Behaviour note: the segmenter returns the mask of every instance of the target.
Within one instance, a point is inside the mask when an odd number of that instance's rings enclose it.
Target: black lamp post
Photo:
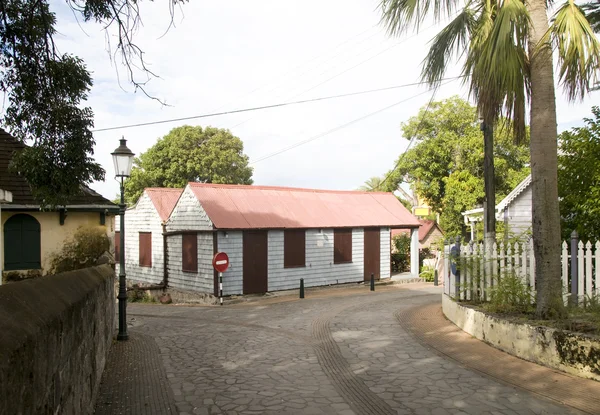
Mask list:
[[[117,336],[117,340],[128,340],[126,320],[127,294],[126,289],[125,256],[125,225],[124,218],[126,205],[124,199],[124,179],[130,176],[134,154],[126,145],[126,140],[122,138],[119,146],[112,154],[115,170],[115,177],[120,178],[120,206],[120,242],[119,275],[119,292],[118,296],[119,316],[119,331]]]

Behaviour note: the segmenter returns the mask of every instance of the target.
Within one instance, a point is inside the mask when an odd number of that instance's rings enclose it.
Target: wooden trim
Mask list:
[[[344,228],[334,228],[334,264],[352,263],[352,229]]]
[[[114,235],[114,243],[115,261],[118,265],[119,264],[120,256],[120,231],[115,231]]]
[[[163,284],[165,288],[168,287],[168,281],[169,277],[168,272],[168,239],[166,233],[166,226],[163,222],[162,226],[163,232]]]
[[[306,231],[303,229],[286,229],[284,232],[284,268],[292,268],[305,267],[306,263]]]
[[[152,232],[139,232],[139,267],[152,267]]]
[[[198,234],[183,234],[182,237],[182,271],[190,273],[198,273]]]

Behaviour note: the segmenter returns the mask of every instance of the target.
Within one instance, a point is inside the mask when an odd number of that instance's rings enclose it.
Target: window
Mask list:
[[[139,232],[139,267],[152,267],[152,232]]]
[[[114,245],[115,261],[118,262],[119,262],[120,258],[120,231],[116,231],[115,233],[114,240]]]
[[[8,271],[11,270],[41,269],[41,251],[40,224],[34,217],[26,214],[17,214],[9,218],[4,225],[4,269]]]
[[[292,230],[284,230],[284,268],[303,267],[305,266],[305,230],[290,229]]]
[[[197,248],[198,238],[196,233],[192,234],[182,234],[182,271],[187,272],[191,272],[196,273],[198,270],[198,250]]]
[[[352,263],[352,229],[334,229],[334,264],[347,263]]]

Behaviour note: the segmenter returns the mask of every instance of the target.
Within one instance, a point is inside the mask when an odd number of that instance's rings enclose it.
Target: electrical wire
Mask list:
[[[361,117],[329,130],[325,132],[301,141],[295,143],[289,146],[272,153],[266,155],[258,158],[249,164],[255,164],[267,159],[283,153],[318,139],[356,123],[403,103],[424,94],[428,93],[430,91],[425,91],[387,106]],[[434,92],[430,100],[426,110],[429,108],[437,90],[440,86],[445,85],[461,77],[455,77],[447,82],[434,87]]]
[[[95,129],[91,132],[99,132],[130,128],[153,125],[204,118],[227,115],[231,114],[269,109],[314,102],[336,99],[397,89],[426,84],[425,80],[424,81],[373,89],[315,98],[274,104],[226,111],[203,114],[193,116],[169,119],[148,122]],[[458,77],[445,78],[441,80],[456,80],[464,76],[456,76]]]

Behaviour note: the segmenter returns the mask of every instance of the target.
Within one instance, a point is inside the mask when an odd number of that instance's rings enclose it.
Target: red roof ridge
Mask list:
[[[370,195],[381,194],[388,195],[393,193],[391,192],[374,192],[355,190],[333,190],[321,189],[301,188],[280,186],[258,185],[230,184],[207,183],[189,182],[188,184],[193,187],[204,187],[241,189],[260,190],[269,190],[292,191],[312,192],[317,193],[321,193],[366,194]]]

